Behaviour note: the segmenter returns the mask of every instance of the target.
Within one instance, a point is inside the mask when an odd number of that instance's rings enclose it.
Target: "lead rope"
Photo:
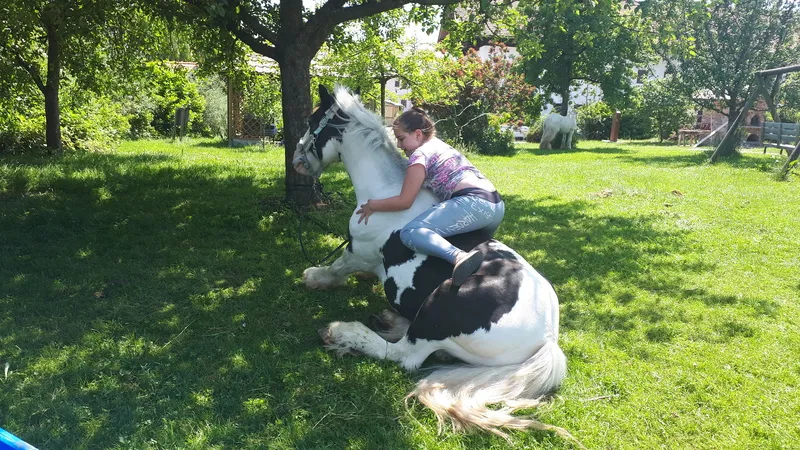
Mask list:
[[[297,238],[303,255],[312,266],[319,266],[325,263],[340,250],[352,241],[348,238],[344,238],[336,233],[334,233],[324,224],[311,217],[303,211],[296,205],[296,204],[292,204],[289,206],[298,218]],[[315,262],[309,255],[305,247],[303,239],[303,230],[305,221],[309,221],[328,234],[333,234],[340,238],[344,239],[342,243],[336,248],[330,252],[323,258]],[[315,185],[320,186],[320,192],[323,198],[328,200],[332,199],[332,195],[324,192],[324,185],[315,179]],[[341,197],[345,197],[339,192],[334,193]]]

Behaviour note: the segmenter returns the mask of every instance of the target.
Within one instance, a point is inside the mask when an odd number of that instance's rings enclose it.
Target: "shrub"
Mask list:
[[[510,132],[502,132],[495,127],[489,127],[473,141],[473,142],[479,153],[487,155],[508,156],[513,156],[516,152],[513,136]]]
[[[450,108],[432,106],[428,105],[432,108],[428,112],[436,124],[437,136],[444,140],[464,147],[473,152],[489,155],[502,155],[509,156],[515,154],[516,150],[513,135],[509,132],[503,132],[499,130],[499,126],[494,124],[489,118],[489,114],[481,113],[476,107],[472,113],[468,110],[464,110],[461,115],[455,116]]]
[[[68,75],[62,79],[59,99],[62,147],[67,150],[93,150],[110,146],[123,137],[129,128],[127,117],[122,113],[120,104],[107,97],[98,95],[79,86]],[[38,95],[15,97],[16,105],[2,104],[4,113],[0,119],[0,152],[27,152],[43,150],[46,146],[45,130],[46,124],[43,99]]]
[[[29,80],[27,74],[16,72],[5,73],[5,79],[0,80],[0,153],[11,153],[26,152],[45,148],[44,123],[44,104],[40,91]]]
[[[200,81],[199,87],[199,91],[205,100],[205,107],[202,119],[203,123],[203,128],[208,136],[218,136],[223,140],[227,134],[227,94],[224,80],[219,77],[215,76],[206,78]]]
[[[126,96],[122,102],[121,109],[121,113],[126,116],[129,124],[128,137],[134,139],[147,138],[158,135],[153,127],[154,113],[156,106],[152,98],[149,97],[147,88],[143,86],[141,90],[136,90],[134,94]]]
[[[4,120],[0,124],[0,153],[24,153],[43,150],[46,148],[45,131],[45,120],[44,113],[42,110],[40,114],[19,115],[12,119]]]
[[[621,111],[619,137],[622,139],[647,139],[653,137],[653,120],[647,112],[638,106]],[[610,127],[609,129],[609,135],[603,139],[610,137]]]
[[[130,126],[127,118],[122,112],[121,104],[105,96],[98,95],[85,90],[70,82],[61,92],[61,120],[62,146],[67,149],[95,150],[108,147],[114,144],[127,134]]]
[[[436,120],[437,131],[441,137],[452,142],[462,143],[477,152],[495,155],[514,155],[513,135],[498,131],[500,123],[521,120],[531,116],[531,111],[540,112],[541,99],[534,95],[534,87],[525,83],[523,76],[513,70],[513,62],[507,58],[507,49],[501,45],[492,49],[489,60],[483,61],[473,49],[459,59],[459,64],[451,72],[444,75],[446,82],[458,88],[454,96],[439,104],[428,103],[423,105]]]
[[[205,106],[204,98],[199,93],[197,84],[192,80],[183,67],[172,68],[162,63],[149,63],[152,79],[152,89],[150,96],[154,103],[152,126],[156,132],[164,136],[172,135],[175,121],[175,113],[178,108],[189,107],[190,113],[189,118],[188,131],[193,133],[202,134],[204,130],[203,125],[203,117]]]
[[[577,115],[577,124],[581,132],[582,137],[591,140],[601,140],[610,138],[612,124],[615,111],[602,100],[579,107]],[[646,139],[654,136],[654,122],[648,110],[642,107],[641,99],[635,96],[629,106],[621,110],[619,133],[619,137],[623,139]]]
[[[61,118],[62,146],[67,149],[96,150],[108,147],[119,141],[129,128],[128,120],[119,110],[119,106],[109,102],[105,99],[97,99],[88,104],[62,111]]]
[[[600,101],[588,104],[583,106],[578,109],[576,122],[584,138],[591,140],[597,140],[608,139],[610,134],[613,111],[606,103]]]
[[[543,131],[543,127],[544,119],[547,117],[541,114],[530,126],[528,134],[526,136],[526,141],[531,143],[535,142],[537,143],[541,141]]]

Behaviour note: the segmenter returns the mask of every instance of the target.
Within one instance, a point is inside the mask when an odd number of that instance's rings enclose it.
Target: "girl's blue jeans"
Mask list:
[[[505,208],[502,199],[498,204],[474,195],[464,195],[449,199],[422,213],[406,225],[400,232],[400,239],[407,247],[413,251],[441,258],[454,264],[461,250],[449,243],[445,238],[450,236],[469,232],[485,228],[492,236],[499,226],[504,216]]]

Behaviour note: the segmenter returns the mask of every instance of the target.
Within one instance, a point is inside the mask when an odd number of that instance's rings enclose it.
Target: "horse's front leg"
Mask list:
[[[353,353],[359,353],[377,359],[386,359],[398,362],[405,370],[414,370],[420,367],[427,357],[432,353],[441,348],[440,341],[419,340],[414,343],[410,343],[407,338],[403,337],[397,342],[390,342],[384,339],[360,322],[332,322],[326,327],[318,331],[327,349],[334,351],[340,354]]]
[[[312,267],[307,268],[303,274],[303,283],[310,288],[317,289],[328,288],[343,285],[352,273],[359,272],[364,272],[375,273],[376,262],[372,261],[368,261],[358,255],[354,254],[348,247],[340,257],[335,260],[330,266]]]

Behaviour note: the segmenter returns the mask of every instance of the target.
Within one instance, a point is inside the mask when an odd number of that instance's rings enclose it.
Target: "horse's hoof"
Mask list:
[[[339,279],[332,277],[328,272],[327,267],[309,267],[303,272],[302,283],[307,287],[311,289],[316,289],[318,290],[331,288],[339,286],[346,282],[346,277]]]
[[[324,273],[322,268],[318,267],[309,267],[303,272],[302,283],[307,287],[311,289],[323,289],[329,286],[324,282],[324,278],[319,274]]]
[[[389,329],[390,325],[382,316],[382,314],[374,314],[369,317],[369,328],[375,331],[385,331]]]

